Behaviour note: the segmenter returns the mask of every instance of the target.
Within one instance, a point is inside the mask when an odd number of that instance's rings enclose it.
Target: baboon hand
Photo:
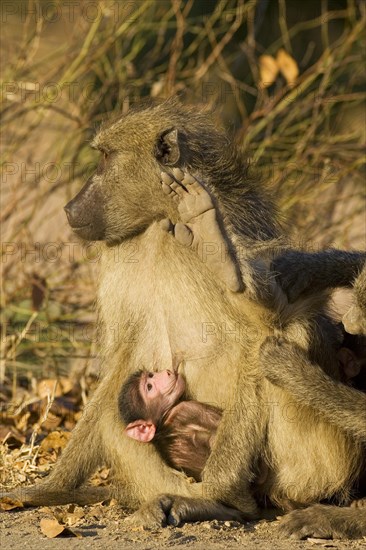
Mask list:
[[[299,362],[296,361],[296,355],[298,351],[295,345],[275,336],[271,336],[266,338],[260,349],[260,364],[264,375],[272,384],[281,385],[286,382],[287,378],[286,372],[292,372]]]
[[[168,525],[178,526],[186,522],[199,521],[207,521],[216,519],[223,521],[243,521],[243,515],[237,510],[225,506],[217,502],[201,498],[194,498],[171,495],[162,495],[154,499],[143,504],[140,509],[125,520],[129,525],[138,526],[142,526],[146,528],[153,528],[164,527]]]
[[[366,510],[362,510],[355,508],[344,508],[333,506],[322,505],[318,504],[305,509],[295,510],[281,518],[279,529],[285,535],[292,538],[303,539],[310,537],[326,539],[349,538],[360,538],[366,535]]]
[[[144,527],[150,529],[158,528],[167,526],[170,511],[172,506],[173,498],[171,495],[161,495],[151,500],[146,502],[133,514],[125,519],[125,521],[128,525],[136,527]]]

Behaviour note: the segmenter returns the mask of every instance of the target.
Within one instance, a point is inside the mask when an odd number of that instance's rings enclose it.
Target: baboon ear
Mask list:
[[[156,157],[159,162],[164,165],[173,165],[177,163],[180,157],[180,152],[178,130],[175,128],[164,131],[159,137],[156,146]]]
[[[141,442],[150,442],[154,438],[156,430],[156,426],[151,422],[143,420],[138,420],[128,424],[125,429],[125,432],[127,436]]]

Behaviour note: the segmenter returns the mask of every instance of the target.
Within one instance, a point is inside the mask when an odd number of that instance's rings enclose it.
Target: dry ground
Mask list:
[[[75,516],[82,516],[71,528],[78,537],[47,539],[41,531],[40,523],[43,518],[52,517],[51,509],[46,508],[14,512],[2,512],[0,518],[0,547],[4,550],[17,550],[21,548],[35,550],[51,548],[55,550],[67,547],[71,549],[91,549],[95,548],[148,550],[149,549],[174,548],[202,550],[215,549],[278,550],[298,550],[314,548],[353,549],[366,548],[366,540],[350,541],[337,541],[314,539],[304,541],[290,540],[279,536],[275,522],[248,523],[244,525],[233,522],[204,522],[200,524],[187,524],[179,528],[170,527],[153,531],[141,530],[126,526],[123,521],[125,514],[118,506],[108,507],[98,505],[91,507],[76,507],[71,521],[75,521]],[[66,510],[68,507],[59,507],[57,511]]]

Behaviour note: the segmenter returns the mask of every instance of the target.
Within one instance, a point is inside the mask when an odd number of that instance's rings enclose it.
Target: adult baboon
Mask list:
[[[146,523],[176,522],[207,517],[216,501],[238,508],[248,519],[259,514],[249,486],[255,480],[259,459],[264,456],[270,473],[262,492],[281,507],[310,504],[326,498],[346,499],[362,465],[362,446],[342,430],[319,417],[309,407],[299,407],[288,393],[266,381],[258,364],[259,348],[266,337],[277,332],[290,340],[294,339],[335,379],[339,376],[336,358],[336,331],[322,311],[328,295],[321,292],[290,305],[267,271],[266,264],[282,244],[281,234],[269,199],[259,185],[248,173],[245,162],[235,147],[207,114],[195,107],[183,107],[173,100],[153,107],[136,109],[100,130],[93,143],[102,153],[102,160],[96,173],[66,207],[69,222],[76,233],[87,240],[103,240],[98,298],[104,363],[101,381],[60,460],[46,482],[22,495],[25,501],[51,503],[48,495],[62,489],[71,492],[81,485],[103,459],[112,465],[118,498],[128,507],[135,507],[151,498],[140,510],[140,519]],[[169,468],[152,448],[121,436],[121,425],[118,419],[118,393],[126,378],[141,367],[151,368],[152,357],[160,370],[171,368],[172,356],[183,352],[185,359],[184,375],[191,398],[223,408],[224,412],[213,449],[203,473],[203,483],[190,483],[185,476]],[[231,254],[239,260],[245,287],[245,292],[228,292],[220,278],[215,276],[205,260],[213,253],[212,242],[202,247],[202,258],[162,228],[161,220],[168,218],[175,224],[180,221],[177,204],[160,188],[161,165],[183,167],[205,184],[212,197]],[[256,276],[251,276],[251,264]]]

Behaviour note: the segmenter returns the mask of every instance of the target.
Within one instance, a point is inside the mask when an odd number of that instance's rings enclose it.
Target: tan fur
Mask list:
[[[68,217],[80,235],[92,239],[104,239],[98,297],[102,342],[103,365],[101,382],[60,461],[43,488],[47,504],[47,491],[59,486],[73,488],[80,485],[103,459],[113,466],[117,495],[124,505],[133,507],[163,492],[184,496],[200,496],[238,508],[249,518],[258,515],[258,510],[250,489],[250,483],[255,481],[257,463],[263,454],[267,455],[270,473],[266,487],[267,496],[281,504],[287,499],[302,503],[317,502],[325,497],[347,494],[361,467],[362,454],[359,446],[341,430],[317,418],[306,408],[298,409],[290,423],[283,416],[284,408],[294,404],[289,394],[264,381],[259,361],[259,347],[268,336],[278,332],[294,340],[336,379],[338,375],[331,323],[318,316],[327,297],[321,293],[316,297],[289,306],[282,292],[274,287],[273,276],[253,261],[259,254],[266,265],[276,247],[283,244],[270,201],[245,172],[245,162],[212,120],[195,107],[186,108],[170,102],[156,107],[134,112],[102,130],[95,140],[95,145],[111,153],[101,176],[89,182],[88,193],[74,199],[72,212],[69,204]],[[141,368],[150,368],[152,364],[164,369],[172,367],[172,356],[183,353],[185,360],[184,376],[193,399],[218,406],[224,410],[214,446],[204,471],[202,483],[192,483],[183,475],[167,467],[150,445],[142,445],[122,435],[123,428],[118,416],[118,393],[127,376]],[[180,162],[205,182],[212,192],[239,257],[243,254],[241,268],[247,288],[245,293],[228,293],[223,284],[213,276],[203,261],[160,229],[159,220],[168,217],[175,223],[178,210],[163,194],[159,186],[160,168],[154,156],[162,131],[178,127],[182,148]],[[78,214],[96,208],[87,229],[79,229]],[[205,518],[205,499],[194,504],[195,519]],[[156,521],[155,506],[163,506],[159,499],[144,508]],[[188,500],[182,508],[181,519],[193,519]]]

